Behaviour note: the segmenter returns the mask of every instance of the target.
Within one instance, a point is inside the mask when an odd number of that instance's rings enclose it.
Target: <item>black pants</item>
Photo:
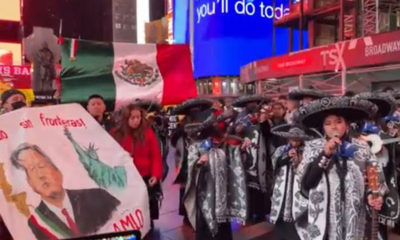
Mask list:
[[[180,188],[179,195],[179,215],[186,217],[187,217],[186,209],[185,209],[183,197],[184,197],[185,187],[181,186]]]
[[[152,187],[150,187],[148,182],[150,178],[149,176],[146,176],[142,178],[145,181],[147,188],[149,196],[150,217],[152,219],[150,220],[155,220],[159,218],[159,204],[163,194],[162,191],[160,183],[158,183]]]
[[[248,188],[248,207],[249,211],[248,213],[249,219],[250,221],[255,223],[262,222],[266,220],[266,212],[267,214],[266,207],[266,199],[265,195],[262,191],[252,188]]]
[[[198,240],[232,240],[232,232],[231,227],[229,222],[223,223],[219,223],[218,226],[218,233],[213,237],[202,214],[200,209],[198,208],[197,207],[196,216],[196,226],[195,239]]]
[[[296,230],[295,227],[294,223],[285,222],[279,219],[275,225],[275,232],[278,240],[300,240],[300,239]]]

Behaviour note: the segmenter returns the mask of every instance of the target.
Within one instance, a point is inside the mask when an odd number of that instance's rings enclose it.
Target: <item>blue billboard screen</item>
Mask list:
[[[194,17],[193,25],[194,29],[194,73],[196,78],[220,75],[239,75],[241,66],[256,60],[272,56],[273,52],[273,17],[275,11],[275,17],[279,19],[285,14],[289,12],[288,6],[290,0],[276,0],[275,8],[273,5],[273,0],[194,0],[194,6],[193,11]],[[280,55],[288,52],[289,46],[289,29],[285,28],[276,28],[276,54]],[[294,31],[293,50],[299,49],[299,35],[298,31]],[[303,31],[303,47],[307,48],[307,33]]]
[[[189,1],[185,0],[173,0],[173,33],[174,43],[179,44],[189,43]]]

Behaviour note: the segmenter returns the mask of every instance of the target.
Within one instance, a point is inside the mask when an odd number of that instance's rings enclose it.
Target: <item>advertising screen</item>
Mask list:
[[[190,5],[189,1],[175,0],[172,1],[173,9],[173,35],[174,43],[179,44],[189,43],[189,5]]]
[[[2,51],[8,51],[12,53],[12,65],[21,65],[22,60],[21,59],[22,53],[21,45],[22,44],[18,43],[0,42],[0,48]]]
[[[256,60],[269,57],[273,55],[273,18],[275,12],[275,18],[280,19],[284,15],[289,13],[289,0],[276,0],[275,6],[273,6],[273,0],[194,0],[194,6],[193,11],[194,17],[193,23],[194,27],[194,73],[196,78],[219,75],[239,75],[241,66]],[[288,52],[289,46],[289,28],[276,28],[276,55],[280,55]],[[299,32],[294,29],[293,36],[293,50],[299,49]],[[303,47],[307,48],[307,33],[303,31]]]
[[[15,21],[20,21],[21,17],[20,10],[20,0],[0,0],[0,20]]]

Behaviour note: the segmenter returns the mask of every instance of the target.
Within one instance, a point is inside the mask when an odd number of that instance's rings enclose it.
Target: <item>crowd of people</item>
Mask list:
[[[167,157],[170,146],[175,148],[175,184],[180,184],[179,213],[184,216],[184,222],[195,230],[196,239],[232,240],[231,221],[247,225],[268,221],[274,224],[277,238],[292,240],[298,239],[345,240],[376,239],[388,239],[389,231],[400,232],[399,220],[400,210],[399,188],[400,166],[399,154],[400,104],[400,93],[392,89],[383,91],[356,94],[349,92],[342,96],[331,96],[315,89],[295,89],[286,96],[273,99],[262,95],[242,96],[227,104],[221,99],[192,98],[168,110],[156,102],[138,99],[112,113],[108,112],[105,101],[101,95],[90,95],[85,105],[88,112],[132,156],[134,164],[147,186],[149,195],[150,214],[152,221],[159,218],[159,209],[163,196],[161,184],[168,173]],[[25,96],[17,90],[8,90],[1,95],[2,114],[27,106]],[[168,122],[171,116],[179,116],[177,125],[172,127]]]

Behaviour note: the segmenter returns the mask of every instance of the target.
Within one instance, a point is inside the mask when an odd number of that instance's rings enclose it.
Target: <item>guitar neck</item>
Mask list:
[[[372,198],[375,199],[380,196],[379,195],[379,186],[378,171],[376,163],[375,165],[371,165],[367,166],[367,174],[368,186],[372,192]],[[377,240],[378,238],[378,227],[379,229],[378,215],[377,211],[371,206],[370,208],[371,212],[371,230],[369,238],[371,240]]]
[[[400,138],[389,138],[391,139],[386,139],[382,140],[382,144],[384,145],[393,143],[400,142]]]
[[[371,208],[371,229],[370,240],[378,240],[379,223],[378,218],[378,212],[376,210]]]

